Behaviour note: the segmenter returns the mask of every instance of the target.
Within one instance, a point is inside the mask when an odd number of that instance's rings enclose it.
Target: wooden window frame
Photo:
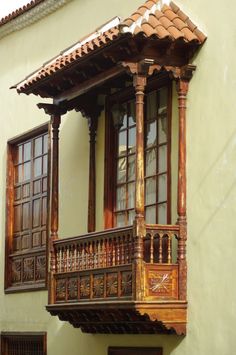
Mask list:
[[[50,188],[50,181],[51,173],[50,175],[51,155],[50,132],[50,127],[48,122],[47,122],[28,131],[11,139],[7,143],[7,161],[6,184],[6,202],[5,237],[5,270],[4,289],[5,293],[23,292],[28,291],[46,290],[48,285],[47,269],[48,261],[48,248],[49,226],[49,210]],[[11,254],[13,238],[13,224],[14,220],[13,215],[14,187],[14,175],[13,150],[15,146],[39,135],[47,133],[48,131],[48,155],[47,178],[47,211],[46,234],[46,244],[45,248],[46,264],[46,271],[45,280],[42,282],[23,283],[20,285],[12,285],[10,278],[11,273],[10,269],[9,256]],[[29,250],[29,252],[25,251],[25,255],[32,255],[32,250]]]
[[[43,346],[43,355],[47,355],[47,333],[45,332],[1,332],[0,337],[0,354],[3,355],[8,355],[8,350],[7,348],[8,344],[11,340],[15,340],[20,338],[24,341],[28,340],[32,342],[33,341],[41,341]]]
[[[109,96],[106,101],[105,110],[105,152],[104,175],[104,229],[114,228],[114,220],[113,207],[115,204],[115,182],[114,178],[116,174],[116,169],[114,156],[116,155],[117,138],[116,137],[115,129],[112,123],[112,119],[111,108],[114,103],[125,103],[135,98],[135,92],[133,87],[129,88],[123,90]],[[171,140],[172,134],[171,130],[172,124],[172,80],[165,76],[163,77],[155,77],[149,80],[145,92],[146,94],[164,87],[168,87],[167,125],[168,123],[167,152],[167,224],[171,224]]]
[[[163,349],[160,347],[109,347],[108,350],[108,355],[135,355],[139,355],[139,352],[142,352],[142,355],[144,354],[147,355],[162,355],[163,353]]]

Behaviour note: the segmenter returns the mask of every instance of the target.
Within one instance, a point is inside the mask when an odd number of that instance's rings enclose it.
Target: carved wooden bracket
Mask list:
[[[37,105],[39,109],[43,109],[45,113],[51,116],[61,116],[67,113],[68,110],[66,106],[62,105],[57,105],[46,103],[38,103]]]

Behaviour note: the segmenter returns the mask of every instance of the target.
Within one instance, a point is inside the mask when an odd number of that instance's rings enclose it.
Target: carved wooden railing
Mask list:
[[[92,233],[77,237],[62,239],[54,241],[54,253],[53,278],[54,282],[53,297],[53,303],[90,301],[101,301],[105,299],[134,299],[133,292],[133,288],[135,275],[134,260],[134,254],[135,239],[133,233],[133,225],[128,227],[118,228]],[[146,225],[146,236],[142,239],[143,247],[143,276],[140,282],[146,284],[144,298],[157,298],[178,299],[178,265],[173,262],[173,239],[178,237],[179,233],[179,229],[178,225],[173,226],[169,225],[165,226],[161,225]]]

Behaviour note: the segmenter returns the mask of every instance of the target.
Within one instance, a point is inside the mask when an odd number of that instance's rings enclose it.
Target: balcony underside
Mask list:
[[[54,316],[58,316],[60,320],[69,322],[76,328],[81,328],[82,332],[89,333],[138,334],[169,334],[186,335],[186,310],[187,306],[186,302],[176,301],[144,302],[122,301],[118,302],[112,301],[99,301],[97,302],[81,302],[70,304],[66,303],[49,305],[45,308]]]

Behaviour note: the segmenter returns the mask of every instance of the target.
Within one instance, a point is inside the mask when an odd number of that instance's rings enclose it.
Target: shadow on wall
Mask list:
[[[78,329],[73,328],[70,324],[66,324],[54,318],[51,323],[53,323],[53,336],[48,335],[48,354],[51,355],[55,354],[60,355],[108,355],[108,346],[141,347],[163,347],[163,355],[171,355],[184,339],[183,337],[172,335],[116,335],[98,334],[96,335],[83,333]]]

